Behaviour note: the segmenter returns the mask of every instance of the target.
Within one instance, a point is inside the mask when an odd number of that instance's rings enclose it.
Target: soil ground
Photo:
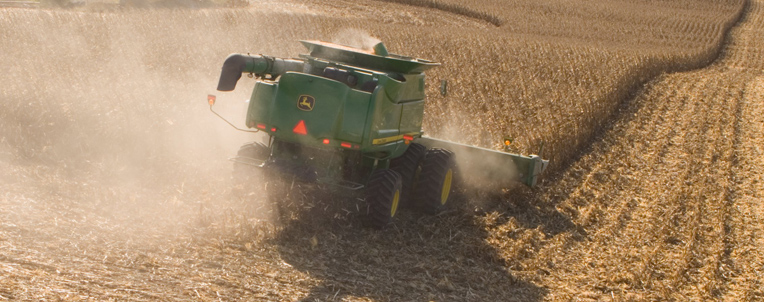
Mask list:
[[[761,2],[752,0],[742,21],[733,29],[720,58],[709,67],[694,71],[663,75],[648,84],[635,99],[621,109],[620,117],[602,138],[557,181],[549,184],[536,202],[548,202],[571,219],[576,228],[569,230],[570,236],[556,236],[534,246],[533,254],[525,255],[510,251],[501,256],[511,265],[550,288],[549,299],[600,300],[702,300],[759,301],[764,299],[762,288],[762,213],[761,179],[762,117],[762,52],[753,41],[761,34],[764,17]],[[513,223],[506,223],[497,227],[493,234],[502,234]],[[540,235],[521,230],[524,236]]]

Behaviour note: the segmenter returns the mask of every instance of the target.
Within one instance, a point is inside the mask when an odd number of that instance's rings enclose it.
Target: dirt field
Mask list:
[[[759,37],[764,35],[763,1],[520,1],[510,10],[502,10],[500,1],[483,0],[465,4],[447,1],[260,1],[245,9],[155,10],[108,10],[88,8],[61,11],[0,8],[0,82],[0,296],[0,300],[245,300],[364,301],[705,300],[764,301],[764,209],[762,205],[764,149],[764,55]],[[537,190],[462,190],[456,208],[434,218],[404,210],[389,229],[379,232],[360,227],[362,200],[320,187],[298,185],[290,191],[291,217],[279,223],[266,220],[269,207],[256,197],[241,199],[231,194],[231,165],[227,160],[243,142],[259,139],[232,130],[209,113],[204,95],[213,91],[222,59],[234,51],[292,57],[303,51],[297,39],[354,40],[368,33],[385,41],[391,51],[443,62],[429,75],[426,128],[432,135],[490,147],[505,135],[516,136],[518,152],[534,152],[543,141],[555,168]],[[248,89],[219,95],[219,110],[233,120],[241,119]],[[438,96],[439,80],[448,79],[453,88],[449,97]],[[244,80],[239,87],[252,86],[252,80]]]
[[[574,226],[561,235],[549,236],[550,231],[522,229],[513,217],[494,225],[488,240],[501,248],[507,235],[527,243],[533,252],[499,248],[507,264],[550,288],[549,299],[636,300],[696,300],[759,301],[764,299],[762,288],[762,189],[761,185],[762,107],[762,52],[754,41],[762,34],[762,2],[752,1],[742,22],[733,30],[720,59],[709,67],[695,71],[663,75],[651,82],[621,110],[620,117],[609,131],[578,161],[567,170],[559,181],[550,184],[534,202],[549,204],[571,219]]]

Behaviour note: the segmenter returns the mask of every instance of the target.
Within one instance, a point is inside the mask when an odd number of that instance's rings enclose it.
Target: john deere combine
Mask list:
[[[422,130],[425,93],[425,71],[441,64],[425,60],[390,54],[381,42],[369,51],[320,41],[300,41],[309,51],[298,59],[285,59],[259,55],[232,54],[225,60],[217,89],[231,92],[244,72],[258,77],[249,104],[245,125],[270,135],[269,145],[253,143],[242,146],[234,162],[292,177],[304,182],[319,182],[353,190],[365,189],[368,219],[371,225],[378,228],[386,226],[396,214],[401,202],[406,202],[426,213],[437,213],[448,203],[455,171],[455,156],[460,152],[469,152],[490,162],[485,171],[511,169],[518,171],[517,180],[529,186],[535,185],[538,176],[549,162],[535,156],[521,156],[424,137]],[[214,104],[214,96],[210,96],[210,105]]]

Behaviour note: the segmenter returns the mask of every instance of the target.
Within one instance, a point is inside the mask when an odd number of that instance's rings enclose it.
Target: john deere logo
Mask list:
[[[306,111],[312,111],[314,107],[315,103],[315,98],[311,96],[307,95],[301,95],[298,99],[297,107],[301,110]]]

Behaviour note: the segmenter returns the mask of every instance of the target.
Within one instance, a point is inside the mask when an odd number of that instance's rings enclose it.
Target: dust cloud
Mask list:
[[[368,51],[372,50],[377,43],[381,42],[381,40],[372,36],[372,35],[365,31],[360,29],[349,28],[345,28],[333,36],[331,42],[338,44],[357,48],[362,49]]]
[[[446,146],[453,152],[458,172],[458,186],[466,197],[465,201],[468,205],[480,208],[488,207],[496,195],[504,190],[511,190],[522,186],[519,181],[522,175],[510,157],[489,151],[490,150],[498,150],[498,138],[493,145],[490,141],[481,144],[493,147],[485,149],[455,146]],[[475,142],[465,141],[464,129],[460,129],[461,121],[468,120],[469,116],[461,115],[452,116],[445,126],[440,129],[438,139],[445,140],[470,146],[474,146]]]
[[[33,199],[40,202],[24,205],[29,225],[73,213],[91,220],[106,220],[100,230],[93,233],[92,225],[74,223],[58,232],[76,231],[104,238],[173,234],[179,236],[189,229],[227,226],[232,233],[242,224],[252,224],[253,213],[240,210],[242,206],[254,212],[267,211],[262,204],[250,204],[230,192],[232,163],[228,161],[244,143],[263,140],[263,136],[236,131],[209,112],[206,94],[217,94],[216,110],[242,129],[246,105],[254,80],[243,76],[236,91],[225,93],[214,91],[222,62],[229,53],[259,53],[282,57],[294,57],[304,51],[298,39],[332,40],[337,43],[364,48],[372,48],[379,40],[341,19],[323,20],[315,13],[290,12],[282,8],[268,11],[212,9],[186,10],[123,10],[97,12],[13,9],[0,11],[0,64],[6,69],[0,76],[3,88],[0,92],[0,188],[6,192],[5,204],[18,205],[19,200]],[[477,160],[460,154],[463,170],[470,176]],[[285,20],[304,25],[288,30],[273,27]],[[47,207],[54,201],[65,209]],[[248,197],[263,195],[248,191]],[[496,183],[480,180],[477,184]]]
[[[232,233],[237,224],[256,224],[251,215],[243,215],[242,207],[262,212],[262,205],[253,205],[231,193],[231,158],[242,144],[263,139],[262,135],[238,132],[210,113],[205,96],[210,93],[219,95],[215,110],[243,129],[246,102],[255,80],[243,77],[236,92],[220,93],[214,90],[222,62],[229,53],[253,51],[286,56],[297,53],[299,39],[311,36],[306,33],[281,34],[279,39],[266,25],[275,17],[250,11],[210,10],[129,10],[105,13],[41,10],[8,10],[0,12],[0,64],[6,68],[0,77],[4,87],[0,92],[0,191],[6,192],[4,204],[18,205],[20,200],[35,200],[22,212],[26,217],[20,220],[34,225],[56,217],[85,217],[91,221],[105,221],[101,227],[85,223],[73,223],[57,232],[89,233],[98,238],[160,237],[185,235],[189,229],[221,230],[227,222]],[[52,202],[64,208],[48,207]]]

